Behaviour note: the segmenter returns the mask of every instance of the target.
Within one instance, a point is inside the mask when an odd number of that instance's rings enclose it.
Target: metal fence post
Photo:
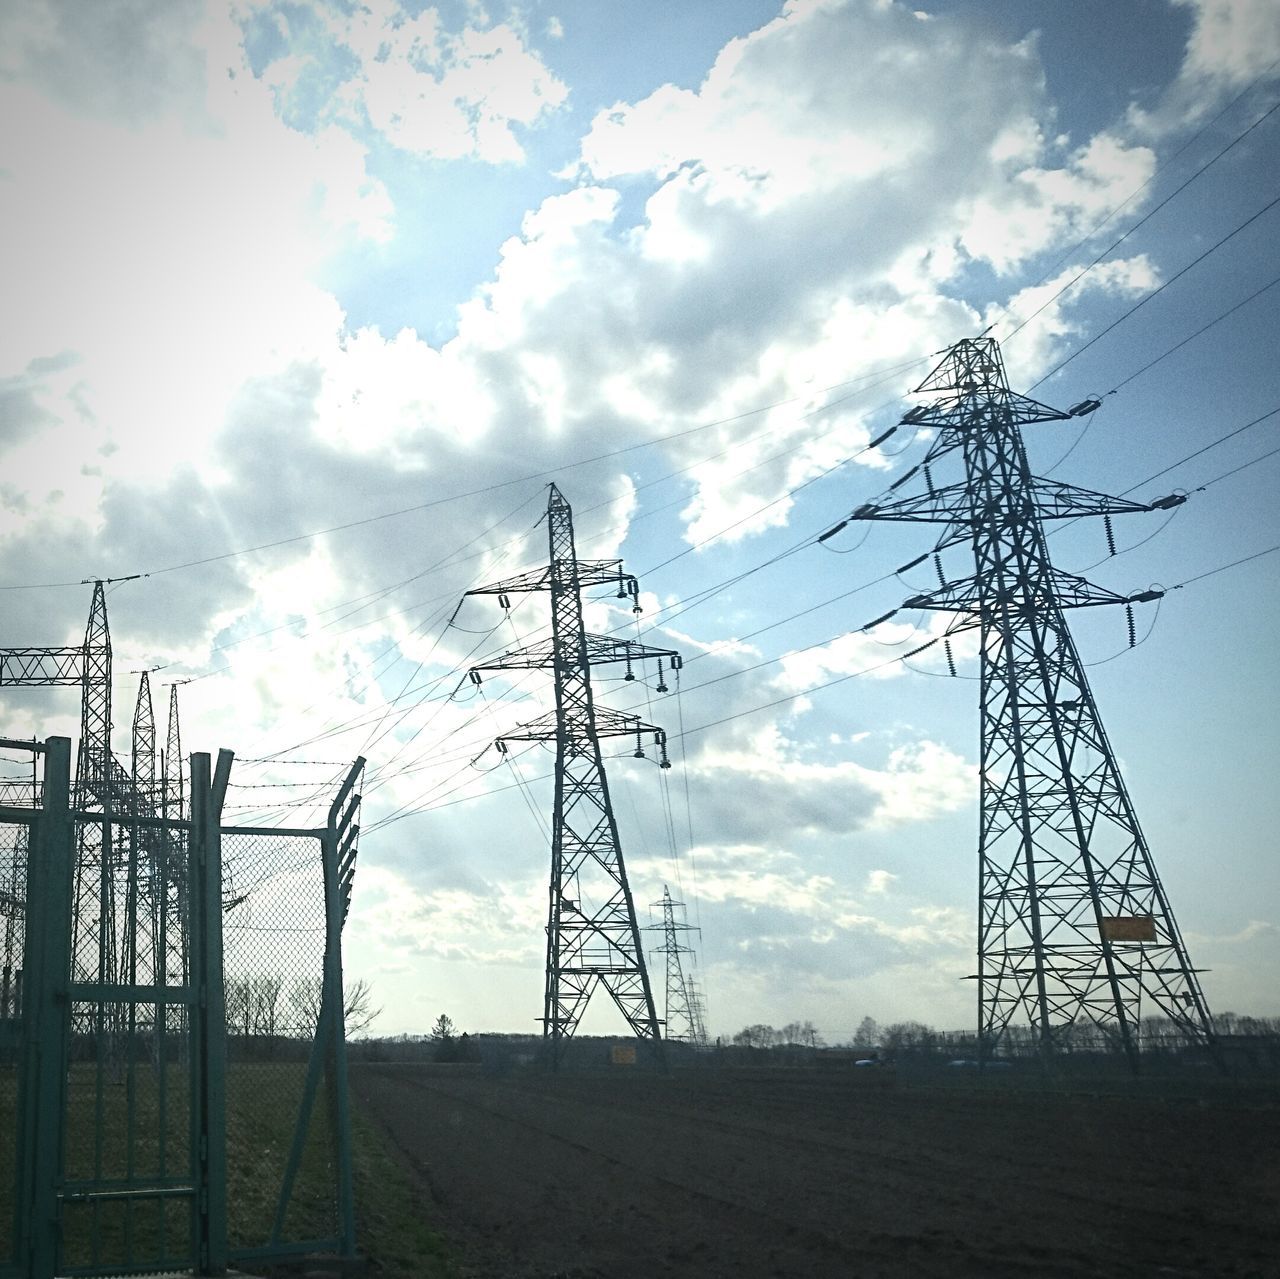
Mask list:
[[[345,994],[343,984],[341,937],[345,908],[338,877],[338,836],[335,817],[331,816],[322,844],[323,869],[326,907],[326,936],[324,986],[330,1004],[329,1039],[325,1054],[328,1098],[337,1157],[338,1199],[342,1256],[353,1256],[355,1251],[354,1200],[345,1037]]]
[[[18,1149],[19,1257],[25,1255],[30,1279],[52,1279],[56,1269],[59,1237],[58,1196],[62,1168],[70,994],[75,832],[69,805],[71,739],[53,736],[46,743],[42,810],[34,814],[28,844],[26,937],[24,959],[22,1096],[23,1108]]]
[[[227,1268],[226,1109],[227,1049],[222,934],[222,902],[221,815],[233,757],[232,752],[222,749],[212,780],[208,753],[193,754],[189,762],[192,785],[191,926],[192,977],[198,992],[192,1023],[192,1080],[193,1160],[196,1177],[195,1214],[195,1262],[200,1275],[223,1275]]]

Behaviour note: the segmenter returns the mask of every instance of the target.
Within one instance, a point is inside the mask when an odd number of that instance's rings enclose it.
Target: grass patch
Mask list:
[[[430,1194],[380,1127],[353,1102],[351,1113],[357,1244],[360,1254],[367,1259],[370,1274],[389,1279],[451,1279],[461,1273],[452,1257],[445,1239],[430,1227]]]

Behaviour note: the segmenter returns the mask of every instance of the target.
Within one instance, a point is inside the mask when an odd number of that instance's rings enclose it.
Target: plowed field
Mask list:
[[[448,1237],[466,1275],[516,1277],[753,1276],[1280,1276],[1280,1112],[1273,1095],[1251,1102],[1224,1092],[1209,1101],[898,1083],[886,1072],[686,1071],[666,1077],[624,1072],[558,1076],[458,1074],[421,1067],[361,1065],[352,1069],[353,1100],[384,1127],[419,1181],[435,1227]]]

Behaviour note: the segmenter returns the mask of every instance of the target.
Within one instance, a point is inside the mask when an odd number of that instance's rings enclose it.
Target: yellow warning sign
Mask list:
[[[1102,917],[1101,928],[1103,938],[1110,941],[1135,942],[1153,942],[1157,940],[1156,927],[1154,917],[1149,915]]]
[[[633,1066],[636,1062],[636,1049],[634,1045],[614,1045],[611,1049],[611,1063],[616,1066]]]

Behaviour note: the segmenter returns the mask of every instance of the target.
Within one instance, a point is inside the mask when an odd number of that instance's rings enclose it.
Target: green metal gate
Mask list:
[[[191,819],[177,822],[143,810],[136,796],[107,795],[102,812],[71,812],[69,740],[55,737],[43,746],[44,778],[39,808],[0,807],[0,1110],[0,1209],[0,1279],[44,1279],[186,1270],[219,1275],[229,1262],[321,1252],[352,1256],[354,1243],[342,1012],[341,933],[355,863],[358,761],[320,829],[287,831],[221,827],[220,817],[233,757],[224,750],[212,774],[208,755],[191,756]],[[266,969],[278,1000],[290,981],[288,1015],[265,1026],[235,1020],[246,975],[255,964]],[[236,861],[235,890],[229,890],[224,844]],[[261,1011],[268,990],[259,981],[256,1008]],[[20,947],[21,967],[5,959]]]

